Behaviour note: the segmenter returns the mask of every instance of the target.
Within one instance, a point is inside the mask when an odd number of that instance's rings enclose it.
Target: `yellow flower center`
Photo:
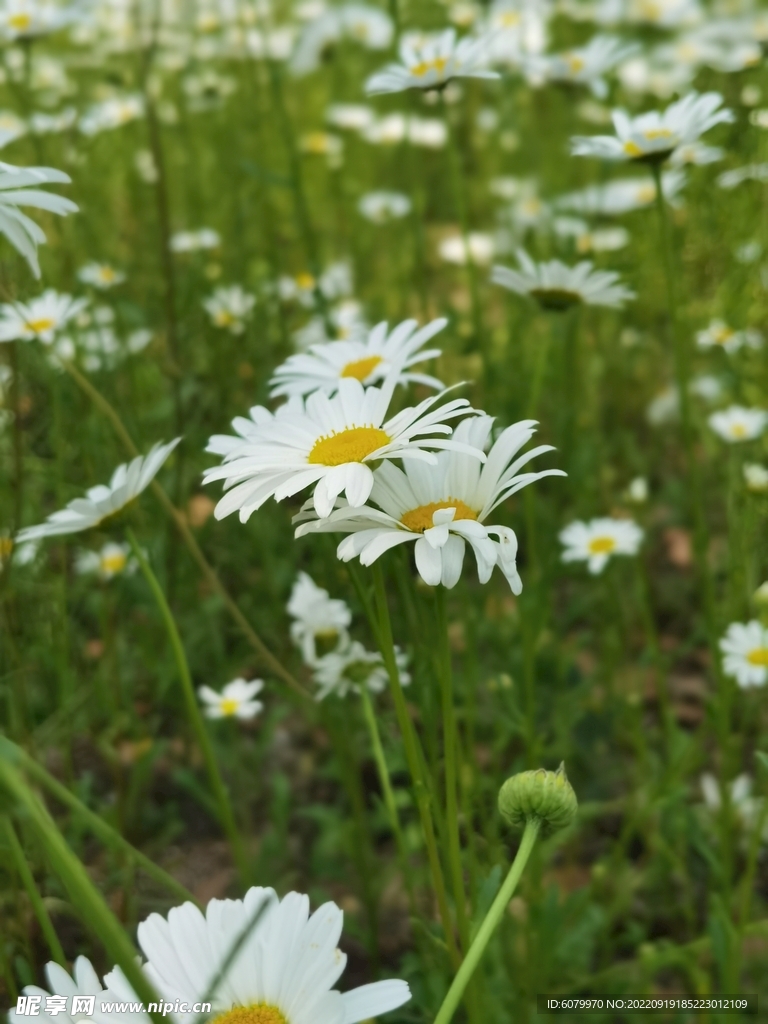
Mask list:
[[[242,1007],[236,1007],[216,1017],[211,1024],[289,1024],[286,1017],[277,1007],[262,1003]]]
[[[648,184],[638,187],[636,195],[637,201],[641,203],[649,203],[654,201],[656,197],[656,190],[655,185]]]
[[[100,560],[100,565],[102,572],[110,574],[117,574],[123,571],[127,562],[127,557],[125,553],[121,552],[116,552],[102,556]]]
[[[623,146],[624,152],[628,155],[633,158],[639,157],[643,155],[643,151],[633,140],[627,140]]]
[[[726,327],[721,327],[713,329],[712,338],[715,344],[726,344],[734,335],[734,330]]]
[[[303,142],[303,147],[307,153],[318,155],[322,155],[327,153],[329,148],[329,137],[325,133],[319,132],[312,132],[305,136]]]
[[[34,333],[41,333],[49,330],[55,326],[56,321],[52,318],[40,318],[25,322],[25,327]]]
[[[464,519],[477,520],[478,514],[460,499],[450,498],[444,501],[429,503],[418,507],[403,514],[401,518],[401,523],[412,531],[422,533],[433,526],[433,514],[438,510],[446,508],[455,508],[454,521]]]
[[[499,17],[499,27],[508,28],[516,26],[520,21],[520,14],[514,10],[509,12],[506,12]]]
[[[112,268],[108,266],[103,266],[98,269],[98,276],[101,281],[105,283],[111,283],[115,280],[116,274]]]
[[[308,463],[330,466],[337,466],[353,462],[363,462],[370,454],[390,443],[391,439],[385,431],[372,426],[353,427],[319,438],[314,444],[308,456]]]
[[[576,55],[569,55],[566,59],[570,70],[573,74],[577,74],[584,69],[585,63],[583,59]]]
[[[662,9],[660,4],[655,0],[640,0],[638,6],[638,10],[641,16],[648,20],[655,21],[661,17]]]
[[[369,32],[368,25],[363,22],[357,22],[352,25],[350,29],[350,33],[356,40],[364,41],[368,39]]]
[[[612,553],[616,547],[616,542],[613,537],[605,536],[593,538],[588,545],[589,552],[593,555],[608,554]]]
[[[0,537],[0,564],[11,555],[14,545],[12,537]]]
[[[654,129],[647,129],[642,133],[647,140],[652,141],[663,138],[671,138],[673,134],[671,130],[664,128],[658,128]]]
[[[768,647],[758,647],[748,652],[746,659],[751,665],[764,667],[768,667]]]
[[[285,1019],[281,1017],[258,1016],[259,1006],[246,1008],[239,1008],[221,1016],[217,1021],[223,1021],[225,1018],[233,1024],[240,1021],[240,1024],[254,1024],[261,1021],[268,1022],[281,1020]],[[232,698],[223,698],[220,702],[220,710],[224,716],[231,716],[235,715],[240,705],[239,701]],[[247,1015],[253,1010],[257,1010],[257,1014],[255,1017]],[[265,1007],[264,1009],[269,1010],[273,1008]]]
[[[423,77],[431,71],[435,71],[439,75],[443,75],[448,62],[447,58],[441,57],[437,57],[430,60],[422,61],[410,68],[411,74],[417,77]]]
[[[30,14],[22,12],[13,14],[9,17],[9,25],[13,30],[21,32],[28,30],[32,23],[32,18]]]
[[[216,325],[220,327],[228,327],[235,323],[236,319],[234,315],[228,310],[220,310],[215,313],[213,318]]]
[[[313,289],[315,286],[315,279],[310,273],[302,273],[297,275],[295,279],[296,284],[300,289],[309,290]]]
[[[731,424],[730,432],[732,437],[736,439],[741,439],[745,438],[747,434],[747,430],[744,424],[740,423]]]
[[[340,374],[341,378],[354,378],[360,381],[364,381],[383,360],[380,356],[374,355],[351,362],[345,365]]]

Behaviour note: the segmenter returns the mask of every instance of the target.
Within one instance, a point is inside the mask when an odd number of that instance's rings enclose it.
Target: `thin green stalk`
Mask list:
[[[391,828],[396,844],[411,915],[416,917],[416,907],[413,886],[411,879],[406,845],[400,822],[380,734],[368,688],[363,685],[360,689],[360,693],[364,719],[368,730],[374,759]]]
[[[455,715],[451,660],[448,631],[445,588],[439,584],[435,593],[439,641],[439,669],[443,726],[443,737],[446,804],[446,827],[448,835],[448,857],[460,940],[464,953],[469,948],[469,928],[461,853],[457,788],[458,771],[457,756],[457,729]]]
[[[152,1002],[157,1003],[158,999],[141,968],[136,949],[96,888],[91,881],[84,867],[69,847],[42,803],[8,762],[0,759],[0,785],[17,806],[34,832],[47,857],[50,866],[60,879],[84,924],[95,932],[111,958],[120,966],[137,997],[147,1005]],[[149,1016],[158,1024],[163,1024],[162,1014],[152,1012]]]
[[[550,342],[549,332],[539,343],[528,402],[526,409],[526,418],[536,418],[538,411],[538,407],[547,367],[547,358]]]
[[[485,917],[465,958],[460,967],[435,1019],[434,1024],[449,1024],[457,1008],[467,986],[484,953],[493,934],[498,926],[511,899],[534,846],[541,824],[538,819],[529,819],[526,824],[519,848],[505,880]]]
[[[133,846],[97,814],[80,801],[73,793],[52,776],[33,758],[24,750],[5,737],[0,737],[0,757],[18,765],[36,782],[46,788],[57,801],[65,806],[81,819],[89,828],[107,847],[124,854],[146,872],[148,876],[183,900],[197,903],[195,897],[169,874]]]
[[[38,890],[24,851],[9,816],[3,815],[0,818],[0,830],[3,834],[10,849],[12,858],[17,872],[26,891],[41,930],[54,960],[63,967],[67,968],[67,961],[62,947],[45,904]]]
[[[159,483],[155,479],[150,486],[166,512],[178,529],[190,552],[209,585],[214,589],[245,636],[271,673],[279,678],[304,699],[312,700],[306,690],[270,651],[249,623],[222,583],[217,573],[207,560],[189,527],[184,513],[177,509]],[[118,414],[108,401],[71,362],[62,361],[63,366],[78,386],[85,392],[95,405],[109,420],[118,436],[132,457],[138,456],[139,451]]]
[[[461,959],[457,946],[447,900],[444,878],[439,858],[430,803],[429,787],[425,777],[414,731],[403,692],[398,670],[383,574],[380,564],[376,562],[372,567],[376,610],[378,617],[376,633],[389,678],[398,722],[402,736],[408,765],[421,822],[434,889],[449,955],[453,968],[457,969]]]
[[[248,884],[250,871],[246,851],[236,823],[227,791],[218,769],[210,739],[200,710],[186,657],[174,618],[158,580],[137,542],[132,530],[128,529],[127,536],[133,551],[156,601],[169,637],[180,678],[188,717],[193,728],[202,753],[213,797],[217,806],[220,822],[230,842],[235,862],[243,884]]]
[[[667,667],[661,651],[652,603],[650,583],[646,565],[641,553],[637,559],[637,572],[641,614],[644,624],[647,644],[655,674],[655,683],[664,735],[667,747],[668,760],[671,760],[674,738],[676,729],[667,676]]]
[[[9,345],[10,354],[11,382],[11,404],[13,412],[13,464],[14,504],[13,520],[14,524],[14,533],[21,528],[23,511],[24,477],[23,440],[21,418],[20,383],[19,368],[18,341],[11,341]]]

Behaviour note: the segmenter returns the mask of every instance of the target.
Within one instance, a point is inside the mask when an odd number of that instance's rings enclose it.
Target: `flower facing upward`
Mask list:
[[[592,261],[582,261],[572,268],[556,260],[536,264],[524,250],[518,250],[519,271],[499,265],[492,267],[491,281],[507,289],[536,300],[543,309],[561,312],[580,304],[621,308],[626,301],[635,297],[633,292],[620,283],[618,274],[606,271],[594,271]]]
[[[398,92],[413,88],[425,90],[442,88],[452,79],[458,77],[470,77],[492,79],[500,78],[498,73],[487,69],[488,39],[464,37],[457,42],[455,29],[448,29],[441,33],[416,42],[406,38],[401,41],[400,50],[401,64],[391,64],[373,75],[365,82],[368,95]]]
[[[328,591],[317,586],[307,573],[300,572],[293,587],[286,610],[293,619],[290,630],[293,641],[300,647],[305,664],[316,665],[318,658],[317,647],[319,643],[325,646],[342,648],[347,645],[348,637],[347,630],[351,622],[351,611],[343,600],[330,598]]]
[[[52,343],[57,332],[84,309],[87,304],[87,299],[73,299],[69,294],[61,294],[52,289],[47,289],[42,295],[26,303],[3,304],[0,308],[0,341],[22,340],[27,341],[37,338],[47,344]]]
[[[342,994],[334,987],[346,965],[346,955],[338,948],[344,913],[331,901],[309,915],[309,897],[292,891],[280,901],[273,890],[252,887],[242,900],[210,900],[205,915],[190,902],[169,911],[167,920],[155,913],[138,926],[138,941],[147,958],[144,970],[160,997],[169,1002],[203,1000],[239,936],[247,935],[212,997],[213,1009],[218,1024],[354,1024],[396,1009],[411,997],[407,982],[392,979],[362,986]],[[256,918],[256,924],[248,935],[248,924]]]
[[[768,678],[768,630],[759,621],[753,620],[746,624],[732,623],[719,643],[723,656],[723,670],[725,674],[735,679],[740,687],[745,688],[756,686],[763,686]]]
[[[420,383],[435,388],[443,388],[443,383],[431,376],[407,372],[411,367],[441,354],[439,349],[423,350],[424,345],[448,324],[446,319],[435,319],[420,330],[415,320],[404,321],[388,333],[388,323],[380,323],[372,329],[364,340],[346,340],[314,345],[306,352],[291,356],[274,374],[270,383],[272,396],[304,395],[319,389],[331,395],[338,389],[340,381],[346,378],[354,378],[367,386],[382,380],[396,367],[400,368],[399,383]]]
[[[56,183],[71,183],[70,177],[61,171],[45,167],[20,168],[0,162],[0,231],[17,251],[26,259],[35,277],[40,278],[40,269],[37,254],[37,246],[46,242],[46,236],[40,227],[17,208],[21,206],[35,207],[62,216],[78,211],[78,206],[68,198],[40,190],[38,185]]]
[[[623,110],[614,111],[612,115],[616,136],[573,137],[572,149],[573,155],[596,157],[608,160],[660,163],[669,158],[679,146],[692,143],[716,124],[734,121],[733,111],[721,108],[722,96],[714,92],[702,94],[691,92],[681,100],[672,104],[663,112],[652,111],[632,118]]]
[[[560,533],[559,538],[565,547],[562,557],[564,562],[579,561],[586,561],[590,573],[599,575],[613,555],[636,555],[643,537],[643,530],[631,520],[606,518],[594,519],[587,523],[580,521],[573,522]]]
[[[763,339],[759,331],[749,328],[742,330],[735,330],[731,328],[721,320],[713,320],[706,329],[697,332],[696,337],[697,346],[704,349],[720,347],[730,354],[734,353],[745,346],[752,348],[759,348],[762,344]]]
[[[245,329],[245,322],[250,316],[256,301],[255,296],[246,292],[240,285],[217,288],[212,295],[203,301],[203,306],[209,315],[214,326],[228,330],[233,334],[241,334]]]
[[[125,273],[117,270],[109,264],[93,262],[83,266],[77,273],[79,280],[100,290],[107,290],[125,281],[126,277]]]
[[[204,712],[207,717],[214,719],[229,717],[234,717],[245,720],[255,717],[263,708],[262,702],[253,699],[262,689],[264,684],[262,680],[257,679],[248,681],[242,678],[237,678],[224,686],[220,694],[207,686],[199,686],[198,693],[205,706]]]
[[[404,472],[386,462],[376,471],[371,500],[378,508],[368,505],[362,508],[339,507],[325,520],[312,519],[297,526],[296,537],[313,532],[338,532],[351,534],[339,544],[337,556],[345,562],[357,557],[367,567],[388,550],[403,543],[413,543],[417,569],[427,585],[455,586],[461,576],[466,543],[473,549],[481,582],[485,584],[498,564],[516,595],[523,587],[516,568],[517,537],[511,528],[485,522],[499,504],[528,484],[547,476],[565,476],[561,470],[522,473],[518,472],[535,456],[553,450],[550,446],[540,446],[518,457],[518,452],[533,437],[535,421],[523,421],[508,427],[491,447],[484,467],[474,456],[450,450],[439,454],[435,465],[406,464]],[[454,437],[480,451],[490,446],[493,418],[484,415],[458,424]],[[312,513],[306,510],[295,521],[306,520]]]
[[[156,444],[146,456],[138,456],[127,464],[122,464],[114,471],[109,485],[99,485],[89,489],[84,498],[75,499],[63,510],[53,513],[44,524],[27,528],[19,532],[17,540],[21,542],[51,536],[63,535],[83,531],[95,527],[124,508],[145,490],[181,439],[177,438],[167,444]]]
[[[386,419],[392,395],[400,376],[400,368],[395,366],[380,387],[366,387],[354,377],[341,379],[334,397],[317,390],[305,400],[294,396],[273,415],[264,409],[250,439],[234,447],[224,458],[224,465],[205,470],[204,483],[222,479],[227,492],[216,506],[215,515],[218,520],[237,510],[243,523],[272,495],[278,502],[314,485],[313,504],[319,516],[329,516],[337,497],[344,492],[351,506],[363,506],[369,497],[374,479],[370,464],[383,459],[415,458],[434,464],[437,457],[426,449],[466,449],[464,444],[443,436],[452,433],[446,421],[472,412],[466,399],[445,400],[445,391]]]
[[[130,558],[131,549],[129,544],[122,544],[110,542],[103,546],[99,552],[91,551],[81,552],[77,559],[76,564],[77,571],[82,574],[97,573],[102,580],[107,581],[126,572],[130,573],[136,569],[136,562]]]
[[[707,419],[711,428],[722,440],[731,443],[753,440],[760,436],[768,423],[768,413],[760,409],[751,409],[732,404],[729,408],[714,413]]]

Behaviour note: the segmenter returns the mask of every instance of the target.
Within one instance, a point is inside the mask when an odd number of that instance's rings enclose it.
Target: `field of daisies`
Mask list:
[[[568,1000],[563,1021],[642,1020],[637,1013],[596,1014],[587,999],[651,996],[668,1022],[724,1021],[768,990],[768,8],[746,0],[0,0],[0,1011],[14,1024],[33,1016],[46,1024],[524,1024],[535,1020],[540,996]],[[700,998],[703,1013],[670,1001]]]

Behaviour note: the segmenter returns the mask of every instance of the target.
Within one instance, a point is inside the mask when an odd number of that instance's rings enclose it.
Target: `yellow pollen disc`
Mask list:
[[[212,1024],[290,1024],[282,1012],[276,1007],[261,1003],[243,1007],[236,1007],[215,1018]]]
[[[713,341],[717,344],[724,344],[730,340],[734,335],[735,332],[729,328],[721,328],[713,331]]]
[[[311,154],[322,155],[328,151],[328,136],[321,132],[313,132],[305,136],[304,141],[304,149]]]
[[[127,556],[121,552],[102,557],[100,563],[102,571],[106,573],[117,574],[123,571],[127,562]]]
[[[9,557],[13,549],[13,540],[9,537],[0,537],[0,562]]]
[[[368,36],[368,28],[367,24],[360,22],[352,25],[351,30],[351,35],[358,40],[363,41],[367,40]]]
[[[745,437],[747,433],[746,427],[740,423],[736,423],[731,426],[731,436],[737,439],[741,439]]]
[[[746,659],[751,665],[764,667],[768,667],[768,648],[764,647],[759,647],[748,652]]]
[[[24,13],[17,13],[9,17],[9,24],[11,28],[17,31],[25,31],[30,27],[32,20],[31,15]]]
[[[354,427],[317,439],[308,456],[308,463],[330,466],[337,466],[354,462],[361,462],[372,453],[390,443],[391,439],[385,431],[371,426]]]
[[[56,321],[52,318],[42,318],[34,320],[27,321],[25,325],[28,329],[35,333],[41,333],[50,329],[55,326]]]
[[[597,537],[590,541],[588,547],[590,554],[596,555],[603,554],[610,554],[616,549],[616,542],[614,538],[606,536],[602,537]]]
[[[584,69],[585,63],[583,59],[575,55],[570,55],[567,59],[568,65],[572,73],[576,74]]]
[[[354,378],[360,381],[364,381],[383,360],[380,356],[374,355],[351,362],[345,365],[340,374],[341,378]]]
[[[236,321],[234,316],[229,310],[220,310],[214,314],[214,322],[217,326],[224,327],[230,326]]]
[[[247,1022],[281,1020],[284,1018],[280,1017],[252,1017],[247,1015],[252,1009],[259,1010],[259,1006],[253,1008],[240,1008],[222,1016],[216,1020],[232,1019],[233,1023],[235,1022],[234,1014],[239,1014],[243,1016],[235,1018],[243,1024]],[[223,698],[220,703],[220,710],[224,716],[231,716],[235,715],[241,703],[233,698]],[[268,1011],[273,1008],[265,1007]]]
[[[656,197],[656,190],[655,185],[644,185],[638,188],[636,196],[638,202],[649,203],[654,201]]]
[[[673,134],[669,129],[663,128],[659,128],[655,129],[648,129],[643,132],[644,137],[650,141],[653,141],[657,139],[667,138],[671,138]]]
[[[423,77],[431,71],[435,71],[438,75],[442,75],[448,62],[446,58],[438,57],[431,60],[423,61],[411,67],[410,70],[413,75],[417,77]]]
[[[438,510],[446,508],[455,508],[454,521],[463,519],[477,520],[478,514],[461,500],[449,498],[448,500],[426,504],[404,513],[401,519],[401,523],[412,531],[422,533],[433,526],[433,514]]]
[[[99,267],[98,275],[101,281],[108,283],[114,282],[115,276],[115,271],[110,267],[105,266],[100,268]]]
[[[309,290],[314,288],[315,284],[315,279],[310,273],[300,273],[295,279],[297,286],[302,289]]]
[[[624,143],[623,148],[625,152],[631,157],[636,158],[643,155],[643,151],[633,140],[629,140]]]
[[[520,14],[517,12],[508,12],[500,16],[499,22],[500,26],[506,28],[516,26],[520,20]]]

